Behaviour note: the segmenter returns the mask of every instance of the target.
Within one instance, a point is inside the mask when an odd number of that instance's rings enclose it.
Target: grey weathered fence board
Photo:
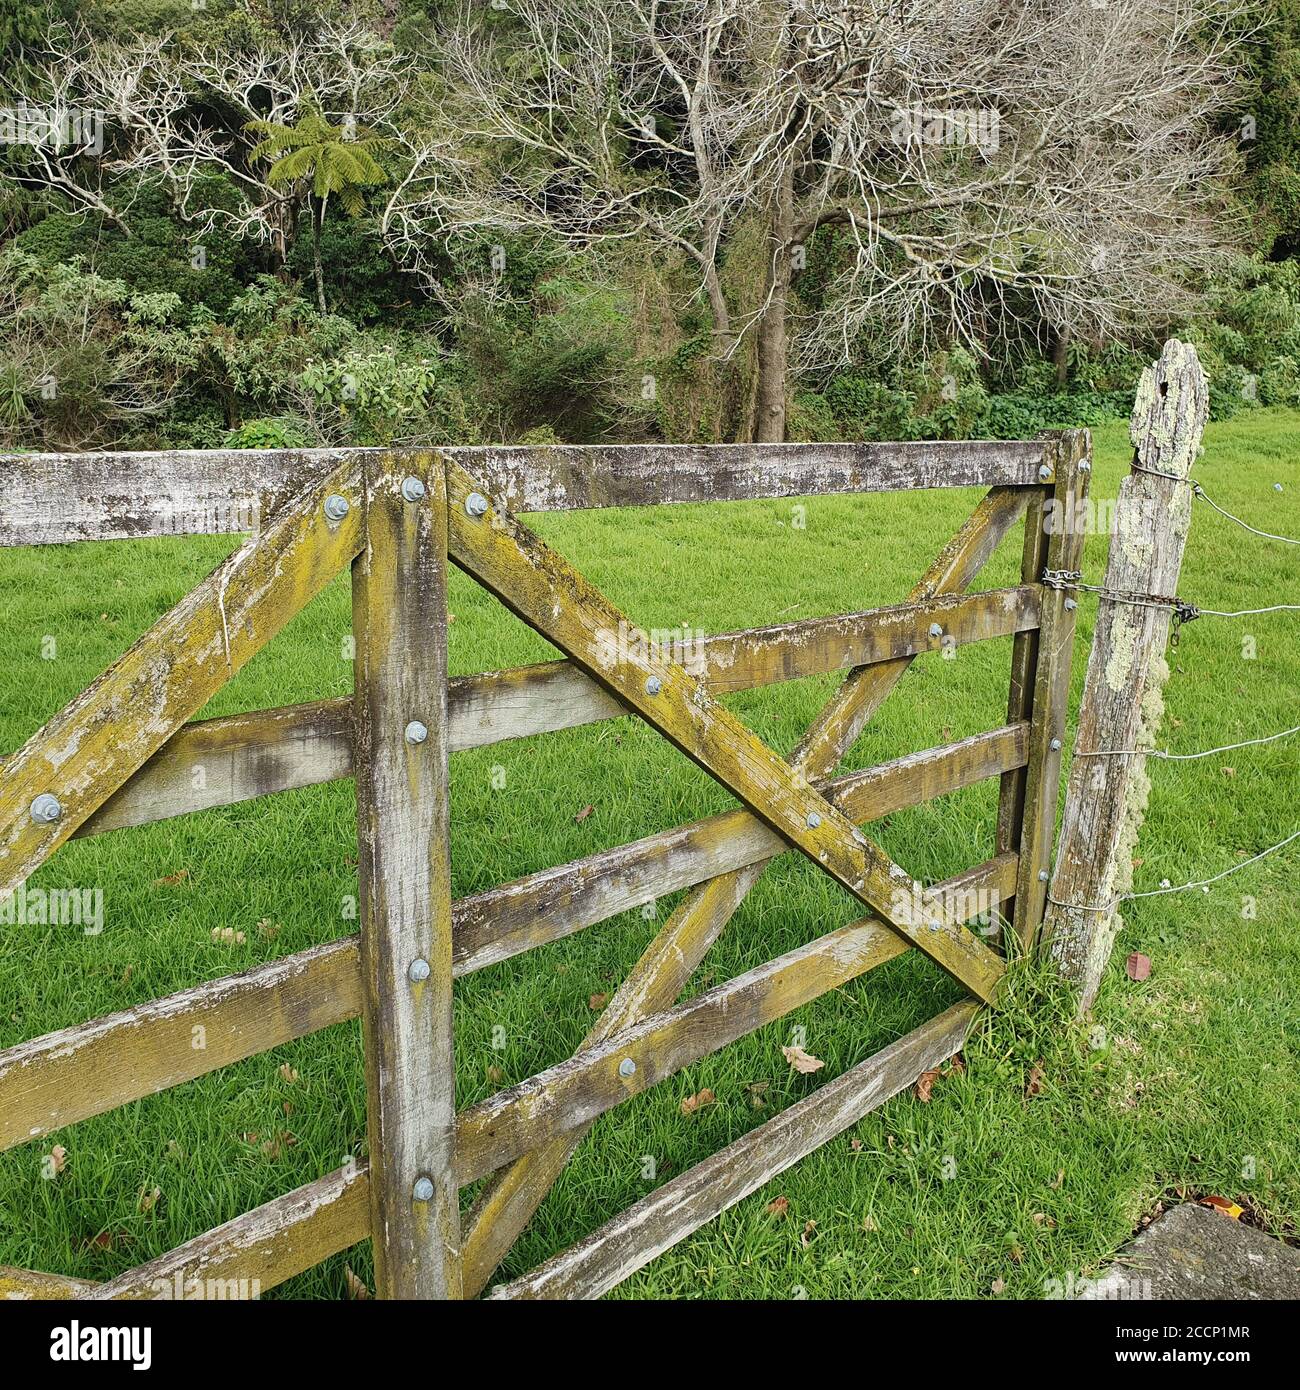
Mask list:
[[[1026,486],[1037,483],[1041,452],[1030,442],[931,442],[834,444],[554,446],[543,451],[510,446],[450,447],[440,451],[480,479],[503,505],[516,511],[545,511],[942,487]],[[257,450],[0,455],[0,546],[193,534],[225,534],[251,531],[314,472],[322,475],[343,461],[387,450]]]

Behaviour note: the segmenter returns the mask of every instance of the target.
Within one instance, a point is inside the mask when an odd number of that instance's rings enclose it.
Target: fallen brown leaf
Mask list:
[[[190,871],[187,869],[181,869],[171,874],[154,880],[154,886],[175,886],[184,881],[190,877]]]
[[[824,1061],[808,1054],[804,1049],[798,1046],[783,1046],[782,1051],[793,1070],[802,1074],[811,1074],[821,1069],[825,1065]]]
[[[594,993],[589,998],[589,1008],[594,1011],[602,1010],[605,1006],[609,997],[607,993]]]
[[[801,1244],[806,1248],[810,1245],[817,1229],[817,1222],[814,1220],[808,1220],[801,1235]]]
[[[296,1083],[299,1078],[299,1072],[288,1063],[283,1063],[278,1070],[281,1079],[290,1084]]]
[[[372,1294],[366,1285],[354,1272],[350,1266],[345,1264],[345,1278],[347,1291],[349,1299],[360,1301],[372,1300]]]
[[[930,1070],[922,1073],[915,1084],[914,1090],[917,1100],[921,1102],[930,1102],[931,1094],[934,1083],[942,1074],[937,1070]]]
[[[686,1097],[681,1102],[681,1114],[689,1115],[702,1108],[716,1103],[716,1095],[710,1088],[705,1088],[694,1095]]]
[[[588,804],[581,809],[574,817],[575,823],[580,823],[593,813],[594,805]]]
[[[1244,1210],[1241,1206],[1221,1196],[1213,1195],[1201,1199],[1201,1204],[1214,1209],[1234,1220],[1239,1220]]]
[[[1044,1073],[1042,1062],[1036,1062],[1031,1069],[1025,1088],[1025,1096],[1031,1096],[1037,1095],[1041,1092]]]
[[[1152,963],[1149,957],[1139,952],[1133,952],[1127,958],[1125,967],[1128,978],[1136,982],[1144,981],[1150,976],[1152,969]]]
[[[767,1209],[768,1213],[777,1217],[783,1217],[787,1214],[789,1207],[789,1199],[785,1196],[779,1196],[767,1205]]]
[[[137,1210],[144,1215],[155,1208],[162,1195],[160,1188],[156,1186],[151,1189],[142,1188],[137,1201]]]
[[[47,1157],[47,1168],[55,1175],[62,1173],[66,1166],[67,1152],[63,1145],[55,1145]]]
[[[1000,1276],[993,1281],[990,1291],[994,1294],[999,1294],[1005,1291],[1006,1285],[1005,1281]]]

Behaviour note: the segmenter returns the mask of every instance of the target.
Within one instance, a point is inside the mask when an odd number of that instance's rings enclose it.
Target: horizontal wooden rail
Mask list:
[[[451,447],[439,451],[474,475],[502,505],[513,511],[551,511],[945,487],[1040,486],[1041,442],[926,441],[907,443]],[[254,530],[295,490],[346,461],[387,450],[316,449],[312,450],[232,450],[12,455],[0,456],[0,547],[161,536],[240,533]]]
[[[96,1285],[88,1296],[98,1299],[168,1297],[192,1280],[258,1280],[261,1292],[370,1236],[368,1164],[363,1160],[286,1194],[104,1284]],[[935,887],[956,901],[981,884],[1014,884],[1016,856],[1010,855],[979,865]]]
[[[0,1265],[0,1303],[7,1300],[62,1301],[84,1297],[97,1286],[95,1282],[32,1270]]]
[[[97,1284],[82,1296],[90,1300],[254,1297],[365,1238],[370,1234],[369,1179],[363,1164],[343,1168],[276,1199],[107,1282]]]
[[[590,1122],[605,1111],[646,1090],[689,1065],[909,950],[909,942],[876,918],[863,918],[723,983],[677,1007],[656,1014],[485,1100],[457,1116],[457,1171],[462,1184],[484,1177],[522,1154]],[[976,876],[963,876],[960,892],[966,895],[986,893],[999,900],[1012,890],[1015,855],[991,863]],[[940,902],[957,895],[940,891]]]
[[[972,1004],[959,1004],[836,1078],[723,1149],[659,1187],[605,1225],[523,1277],[491,1291],[491,1299],[596,1299],[647,1263],[911,1085],[961,1048],[977,1008]]]
[[[358,937],[352,935],[261,966],[16,1045],[0,1053],[0,1151],[357,1016],[360,1006]],[[787,851],[787,844],[748,812],[740,808],[549,869],[463,899],[453,904],[454,972],[459,977],[568,935],[670,893]],[[1028,726],[1020,723],[835,779],[826,789],[845,813],[864,824],[1025,764]]]
[[[351,699],[347,697],[194,722],[183,727],[75,832],[76,836],[94,835],[349,777],[352,773]],[[703,638],[697,656],[711,693],[725,694],[789,680],[890,661],[1036,629],[1041,602],[1040,588],[1032,585],[953,596]],[[516,738],[552,732],[627,715],[621,703],[566,660],[451,679],[448,694],[450,751],[457,752]]]

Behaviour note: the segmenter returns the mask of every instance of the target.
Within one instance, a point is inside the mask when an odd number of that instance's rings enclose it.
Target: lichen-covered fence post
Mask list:
[[[1134,452],[1132,470],[1120,488],[1108,561],[1081,705],[1063,823],[1043,934],[1050,956],[1079,992],[1081,1010],[1091,1006],[1120,924],[1116,901],[1132,886],[1132,857],[1150,793],[1145,755],[1104,755],[1110,750],[1152,748],[1163,711],[1163,689],[1169,673],[1164,654],[1174,608],[1161,600],[1175,596],[1191,518],[1193,491],[1186,479],[1199,451],[1208,411],[1208,392],[1204,374],[1193,347],[1171,339],[1141,380],[1129,428]]]

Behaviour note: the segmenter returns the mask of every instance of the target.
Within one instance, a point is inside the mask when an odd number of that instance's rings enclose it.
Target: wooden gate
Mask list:
[[[0,1271],[9,1292],[107,1299],[167,1296],[194,1281],[247,1279],[264,1290],[369,1236],[382,1297],[463,1298],[482,1291],[596,1116],[708,1054],[915,946],[974,996],[833,1080],[493,1297],[596,1297],[958,1050],[977,1004],[995,1001],[1005,964],[995,943],[965,922],[998,901],[1023,949],[1043,919],[1065,723],[1075,604],[1041,577],[1077,567],[1091,447],[1084,431],[1022,443],[492,449],[35,456],[4,460],[0,543],[14,545],[247,529],[254,512],[266,518],[257,532],[2,766],[0,893],[17,887],[66,840],[353,775],[358,804],[360,933],[0,1052],[0,1147],[11,1147],[360,1014],[368,1089],[368,1160],[334,1172],[101,1285],[30,1271]],[[967,486],[991,489],[901,605],[706,638],[698,670],[665,658],[607,598],[516,518],[525,511]],[[648,723],[737,797],[737,809],[453,902],[448,849],[449,753],[633,713]],[[681,889],[688,890],[575,1055],[456,1114],[453,1099],[452,980]],[[1006,635],[1014,638],[1007,724],[870,769],[836,777],[840,762],[918,653]],[[192,723],[194,714],[346,565],[352,565],[355,697]],[[789,849],[805,854],[871,914],[678,1005],[692,974],[767,865]],[[995,775],[1002,780],[991,858],[924,891],[859,828],[885,815]],[[446,577],[449,559],[557,647],[566,660],[448,679]],[[841,670],[848,674],[789,760],[764,745],[716,697],[770,682]],[[1022,515],[1027,518],[1020,585],[968,595],[977,571]],[[464,1218],[460,1189],[487,1179]],[[215,771],[196,789],[188,772],[199,761]]]

